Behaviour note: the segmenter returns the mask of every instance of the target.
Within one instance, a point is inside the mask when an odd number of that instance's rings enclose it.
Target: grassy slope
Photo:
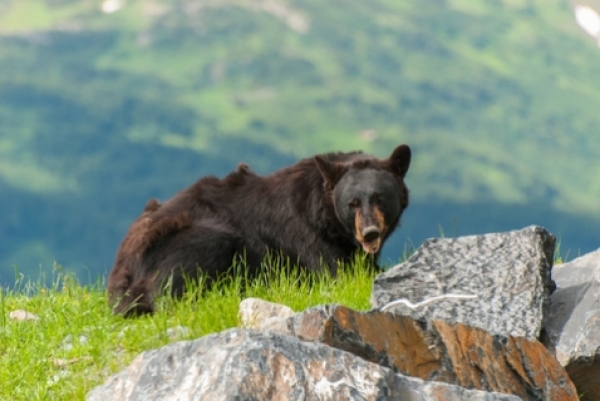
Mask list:
[[[196,8],[193,2],[129,0],[125,9],[110,15],[100,13],[97,0],[17,0],[0,5],[0,187],[0,206],[8,216],[0,236],[1,270],[16,262],[29,271],[39,259],[52,260],[62,254],[82,265],[99,259],[107,269],[118,239],[149,196],[166,197],[204,173],[222,174],[242,159],[262,173],[302,156],[326,150],[361,148],[383,156],[399,141],[412,144],[416,158],[409,177],[415,201],[493,204],[541,204],[550,211],[567,211],[584,216],[597,216],[600,186],[596,180],[600,142],[593,140],[600,118],[595,106],[599,104],[600,56],[596,45],[576,27],[568,1],[508,0],[491,4],[483,0],[374,1],[364,5],[338,0],[326,2],[315,0],[281,2],[282,8],[269,8],[269,2],[248,3],[236,0],[211,0]],[[362,133],[374,129],[378,138],[370,143]]]
[[[214,1],[196,11],[186,2],[132,0],[124,10],[108,16],[98,12],[96,1],[33,1],[11,3],[0,20],[6,38],[26,38],[3,51],[4,85],[27,85],[38,91],[58,93],[86,111],[116,113],[129,96],[173,120],[134,124],[119,132],[131,141],[155,141],[168,146],[206,149],[217,134],[235,138],[251,135],[253,141],[298,158],[325,149],[367,148],[382,153],[393,144],[407,140],[421,151],[417,175],[426,183],[421,195],[464,200],[478,199],[483,195],[504,201],[520,202],[545,191],[551,192],[555,206],[597,212],[600,189],[588,168],[600,148],[591,131],[600,118],[595,111],[600,95],[596,90],[600,55],[575,24],[567,1],[505,1],[491,5],[481,0],[426,1],[421,4],[379,1],[363,6],[344,7],[344,2],[289,2],[284,12],[306,21],[308,32],[303,35],[286,26],[285,20],[234,1]],[[40,130],[15,120],[15,131],[7,130],[4,149],[20,148],[24,154],[6,152],[17,167],[2,170],[11,182],[40,190],[77,188],[83,171],[67,171],[74,165],[91,164],[72,155],[65,169],[38,167],[29,155]],[[12,101],[12,106],[36,120],[43,110]],[[375,128],[380,138],[373,144],[366,143],[358,132]],[[567,154],[580,156],[559,165]]]
[[[238,280],[232,280],[217,290],[210,291],[197,301],[192,301],[192,296],[179,302],[163,299],[155,316],[126,320],[112,315],[108,309],[105,292],[99,287],[83,287],[71,278],[62,276],[58,271],[51,287],[22,285],[12,292],[0,291],[0,366],[7,367],[0,370],[0,400],[80,400],[95,386],[103,382],[107,377],[128,365],[140,352],[179,340],[193,339],[236,326],[241,285]],[[359,310],[368,310],[373,275],[364,271],[359,263],[335,280],[320,279],[311,287],[298,275],[282,275],[267,287],[259,279],[245,287],[246,297],[257,297],[287,305],[298,311],[320,304],[340,303]],[[39,321],[17,321],[8,318],[9,313],[18,309],[26,310],[39,316]],[[186,327],[188,331],[176,337],[169,337],[168,330],[178,326]],[[68,335],[72,338],[72,349],[65,349]]]

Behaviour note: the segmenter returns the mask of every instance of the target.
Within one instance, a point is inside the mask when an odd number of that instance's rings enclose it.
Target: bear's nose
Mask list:
[[[363,230],[363,235],[364,241],[368,243],[377,240],[380,236],[380,231],[377,227],[371,226]]]

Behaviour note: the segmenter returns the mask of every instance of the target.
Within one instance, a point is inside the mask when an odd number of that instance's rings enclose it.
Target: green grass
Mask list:
[[[178,302],[166,297],[158,299],[158,312],[152,316],[128,319],[113,315],[107,305],[107,297],[102,282],[92,286],[83,286],[69,274],[64,274],[58,266],[51,285],[19,281],[12,290],[0,290],[0,400],[81,400],[94,387],[104,382],[107,377],[123,369],[142,351],[159,347],[179,340],[194,339],[212,333],[238,326],[238,305],[244,297],[257,297],[286,305],[297,311],[321,304],[338,303],[360,310],[368,309],[374,273],[365,267],[365,263],[359,260],[350,267],[345,267],[337,278],[310,276],[295,272],[281,272],[269,280],[265,276],[244,283],[238,278],[230,278],[200,296],[196,287]],[[40,320],[19,321],[9,318],[10,312],[19,309],[34,313]],[[177,337],[168,336],[168,330],[178,326],[187,327],[188,331]]]

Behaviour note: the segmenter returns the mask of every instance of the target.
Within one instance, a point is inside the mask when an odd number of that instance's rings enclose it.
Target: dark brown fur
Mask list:
[[[348,262],[360,246],[360,230],[373,222],[383,230],[378,241],[382,244],[397,226],[402,212],[408,206],[408,191],[403,180],[410,161],[410,150],[405,145],[397,148],[390,158],[381,160],[358,152],[346,153],[333,153],[302,160],[269,176],[258,176],[244,164],[238,165],[237,169],[222,179],[211,176],[203,178],[162,204],[150,199],[141,215],[135,220],[121,244],[108,283],[109,298],[114,311],[128,316],[154,311],[153,297],[162,291],[165,282],[171,281],[171,293],[178,296],[186,289],[185,277],[197,278],[200,274],[213,278],[227,271],[236,257],[244,256],[249,275],[255,274],[268,250],[277,250],[301,267],[318,272],[336,273],[337,262]],[[394,206],[395,212],[386,214],[381,205],[369,205],[361,183],[350,185],[346,183],[351,177],[365,173],[387,180],[386,204]],[[360,214],[366,216],[364,222],[353,215],[350,224],[346,224],[344,218],[350,212],[335,203],[354,195],[364,201]],[[377,188],[377,182],[372,182],[364,188]],[[380,250],[380,246],[375,255],[376,260]],[[341,186],[348,187],[341,193]]]

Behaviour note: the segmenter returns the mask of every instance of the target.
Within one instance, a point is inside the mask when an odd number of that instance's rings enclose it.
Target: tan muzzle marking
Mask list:
[[[385,218],[379,209],[376,206],[373,211],[373,217],[375,218],[376,226],[372,225],[368,227],[364,227],[364,219],[362,211],[363,210],[357,209],[355,213],[355,238],[362,246],[365,252],[373,254],[379,251],[381,247],[383,237],[387,228],[385,224]],[[375,231],[379,234],[375,239],[371,240],[366,239],[365,237],[370,231]]]

